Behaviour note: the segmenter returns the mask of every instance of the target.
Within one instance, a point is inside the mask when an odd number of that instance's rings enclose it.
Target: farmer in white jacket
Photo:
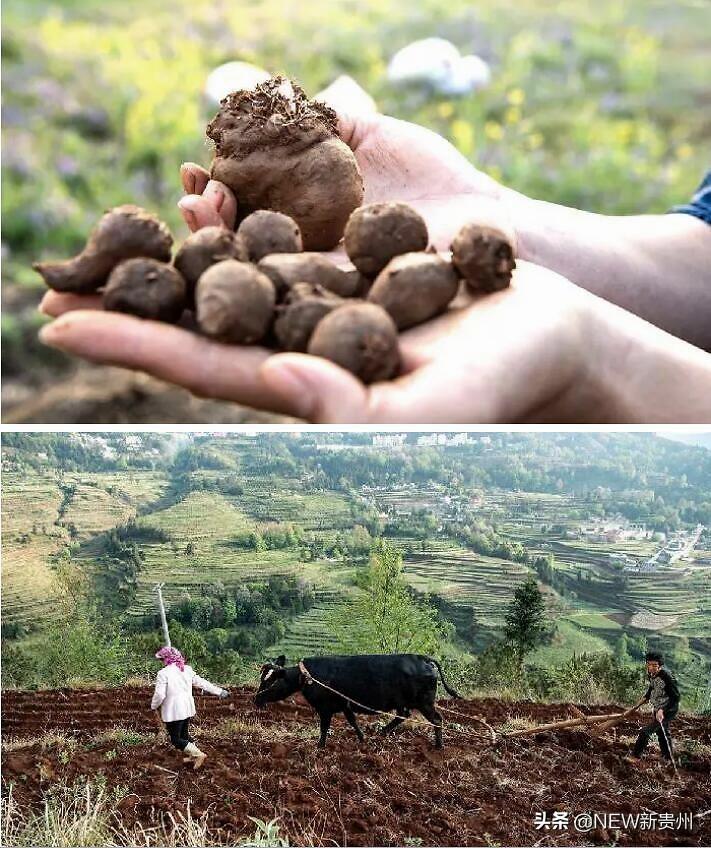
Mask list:
[[[207,756],[195,744],[193,739],[189,736],[189,720],[197,713],[192,692],[193,685],[222,698],[230,697],[228,692],[196,674],[190,665],[187,665],[181,651],[171,647],[163,647],[154,656],[163,661],[164,666],[157,674],[155,689],[150,708],[155,711],[158,723],[162,719],[173,745],[192,759],[194,769],[201,768]]]

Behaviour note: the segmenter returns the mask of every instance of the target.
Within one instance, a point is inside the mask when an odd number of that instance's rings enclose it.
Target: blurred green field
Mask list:
[[[73,253],[104,208],[131,201],[159,212],[180,237],[186,233],[174,206],[181,193],[177,169],[183,160],[210,161],[203,127],[213,111],[202,95],[208,71],[223,62],[239,58],[294,77],[312,94],[346,72],[372,93],[382,111],[429,126],[452,140],[465,155],[494,177],[529,195],[608,213],[659,212],[687,198],[708,166],[709,95],[705,77],[709,5],[702,0],[678,2],[570,2],[426,0],[415,5],[386,0],[337,0],[327,3],[289,4],[275,0],[175,0],[170,4],[149,0],[108,3],[95,0],[6,0],[3,7],[3,137],[2,197],[4,376],[40,387],[46,385],[67,363],[35,342],[40,319],[34,310],[42,289],[30,261]],[[485,91],[461,98],[438,97],[393,89],[384,78],[387,62],[396,50],[415,39],[434,35],[450,38],[463,52],[476,52],[492,65],[492,83]]]

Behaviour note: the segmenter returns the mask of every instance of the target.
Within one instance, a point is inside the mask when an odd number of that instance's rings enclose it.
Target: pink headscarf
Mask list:
[[[176,648],[164,646],[155,655],[156,658],[163,660],[165,666],[166,665],[174,664],[178,666],[181,672],[185,670],[185,659],[180,651]]]

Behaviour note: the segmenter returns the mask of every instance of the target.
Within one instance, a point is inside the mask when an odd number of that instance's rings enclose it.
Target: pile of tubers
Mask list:
[[[241,209],[255,209],[243,218],[235,232],[223,227],[206,227],[190,235],[172,257],[173,238],[164,223],[138,206],[126,205],[107,211],[93,231],[82,253],[66,262],[39,263],[34,266],[52,290],[82,294],[101,291],[104,308],[152,320],[177,323],[193,311],[199,331],[218,342],[242,345],[262,344],[279,350],[303,352],[327,358],[368,383],[394,378],[400,371],[398,332],[428,321],[446,310],[464,282],[472,293],[493,292],[508,287],[515,264],[512,246],[503,231],[470,223],[461,229],[451,244],[451,261],[431,250],[425,222],[415,209],[399,201],[362,205],[362,182],[353,154],[336,136],[336,115],[324,105],[307,101],[300,88],[278,77],[249,92],[237,92],[226,98],[207,132],[217,144],[212,176],[233,186]],[[345,270],[314,250],[334,247],[341,239],[354,269]],[[288,164],[280,178],[274,163]]]

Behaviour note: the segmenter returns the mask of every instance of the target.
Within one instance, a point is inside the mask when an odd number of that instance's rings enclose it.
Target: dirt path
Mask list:
[[[2,702],[4,742],[57,732],[77,738],[74,745],[38,741],[19,747],[12,743],[3,755],[2,773],[4,789],[11,783],[19,804],[36,806],[56,781],[70,782],[103,773],[109,786],[124,786],[129,792],[117,807],[124,824],[156,822],[162,812],[205,814],[212,832],[224,838],[244,838],[255,830],[248,816],[269,820],[278,815],[282,832],[288,834],[293,844],[396,845],[556,844],[695,845],[711,843],[711,814],[696,820],[692,832],[675,829],[580,833],[574,830],[538,831],[534,824],[535,812],[703,813],[711,807],[711,718],[682,716],[675,729],[683,768],[679,780],[653,759],[644,769],[635,769],[622,759],[638,723],[624,726],[621,739],[608,735],[600,740],[577,730],[490,745],[479,733],[481,725],[465,717],[445,730],[446,749],[436,752],[426,729],[409,729],[385,740],[375,734],[380,722],[361,717],[367,740],[361,746],[343,720],[334,720],[334,730],[325,751],[316,751],[317,723],[306,703],[283,703],[258,711],[249,690],[236,690],[228,703],[200,696],[196,734],[210,760],[202,772],[189,771],[164,741],[153,736],[131,744],[97,735],[119,725],[149,734],[154,727],[147,709],[151,690],[145,687],[90,691],[59,690],[37,693],[4,692]],[[547,705],[482,699],[448,704],[470,717],[484,716],[495,728],[514,716],[540,723],[572,715],[569,705]]]

